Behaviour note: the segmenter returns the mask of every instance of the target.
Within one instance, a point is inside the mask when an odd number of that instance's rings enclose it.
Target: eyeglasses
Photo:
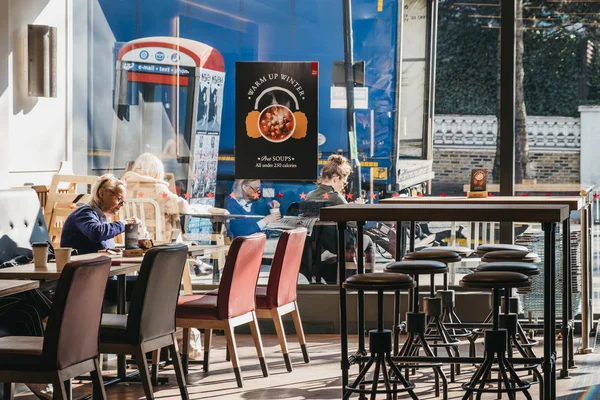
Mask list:
[[[105,188],[108,190],[117,198],[119,207],[124,205],[124,199],[123,199],[116,194],[112,189],[108,188]]]
[[[256,188],[250,185],[245,185],[248,187],[252,189],[255,193],[259,193],[261,192],[261,188],[260,187]]]

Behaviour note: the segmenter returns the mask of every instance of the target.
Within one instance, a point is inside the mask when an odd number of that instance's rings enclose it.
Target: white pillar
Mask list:
[[[587,105],[579,107],[581,119],[580,170],[580,179],[581,183],[586,185],[591,184],[599,185],[600,183],[600,151],[600,105]]]
[[[8,183],[8,159],[7,154],[9,150],[5,143],[8,143],[9,119],[12,93],[11,84],[12,78],[9,74],[10,52],[9,17],[9,1],[0,1],[0,143],[5,144],[0,146],[0,188],[4,188]]]

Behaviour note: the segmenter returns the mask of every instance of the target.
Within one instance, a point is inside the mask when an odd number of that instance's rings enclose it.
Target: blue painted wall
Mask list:
[[[334,60],[343,60],[343,33],[341,0],[140,0],[134,1],[112,0],[99,0],[100,6],[117,42],[124,42],[148,36],[173,35],[173,20],[179,15],[180,36],[209,44],[219,50],[225,58],[226,68],[220,154],[233,154],[234,141],[235,79],[234,69],[236,61],[319,61],[319,131],[326,136],[327,142],[319,148],[323,158],[339,149],[347,150],[347,140],[345,110],[330,109],[330,90],[332,78],[332,67]],[[396,1],[384,1],[383,11],[377,12],[377,0],[353,0],[354,46],[354,59],[366,61],[366,84],[369,88],[369,107],[375,111],[375,157],[370,158],[370,110],[358,110],[356,115],[359,152],[367,160],[378,161],[380,166],[389,167],[393,148],[394,95],[396,54],[395,50],[397,5]],[[232,162],[220,162],[219,175],[226,176],[233,173]]]

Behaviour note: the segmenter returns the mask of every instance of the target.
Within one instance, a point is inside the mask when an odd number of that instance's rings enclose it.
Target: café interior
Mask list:
[[[161,0],[0,0],[0,251],[0,395],[5,399],[353,399],[600,399],[598,339],[600,184],[596,155],[600,148],[600,6],[593,1],[513,0]]]

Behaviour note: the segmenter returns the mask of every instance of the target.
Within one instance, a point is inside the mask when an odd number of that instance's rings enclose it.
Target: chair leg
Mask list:
[[[64,382],[60,376],[61,375],[57,375],[57,376],[53,383],[53,399],[56,400],[67,400],[69,399],[67,393]]]
[[[239,365],[239,361],[236,344],[234,332],[234,327],[228,324],[225,329],[225,333],[227,342],[227,346],[230,355],[238,387],[243,388],[243,381],[240,370]]]
[[[136,354],[137,363],[141,381],[143,386],[146,397],[147,400],[154,400],[151,378],[149,373],[147,361],[145,355],[145,353],[142,348],[138,348]]]
[[[13,400],[14,398],[14,383],[12,382],[4,382],[3,385],[3,400]]]
[[[209,372],[209,363],[211,346],[212,338],[212,334],[213,330],[211,329],[204,329],[204,350],[203,365],[203,369],[205,372]]]
[[[304,360],[305,363],[309,363],[310,359],[308,354],[306,345],[306,341],[300,316],[297,301],[294,301],[294,305],[295,309],[292,312],[292,316],[294,325],[302,351]]]
[[[181,397],[184,400],[189,400],[189,395],[187,389],[185,380],[181,361],[178,349],[175,334],[172,335],[173,344],[168,347],[170,351],[177,380],[180,391]]]
[[[278,308],[272,308],[271,311],[271,316],[274,323],[279,343],[281,348],[285,363],[287,371],[292,373],[292,367],[289,356],[287,342],[283,325],[280,312]]]
[[[261,335],[260,334],[260,330],[257,321],[256,313],[253,310],[252,314],[253,318],[250,324],[251,331],[259,359],[260,364],[262,372],[264,377],[268,377],[269,375],[268,368],[264,358],[264,352]]]
[[[181,355],[183,370],[185,375],[189,374],[188,373],[189,361],[189,350],[190,332],[190,328],[183,328],[183,346]]]
[[[160,349],[158,350],[154,350],[152,353],[152,364],[151,375],[152,383],[154,386],[158,386],[158,379],[159,359],[159,355]]]
[[[105,390],[102,376],[101,371],[101,364],[97,358],[94,361],[95,370],[91,371],[90,373],[93,384],[93,397],[95,400],[99,399],[106,400],[107,398]]]

